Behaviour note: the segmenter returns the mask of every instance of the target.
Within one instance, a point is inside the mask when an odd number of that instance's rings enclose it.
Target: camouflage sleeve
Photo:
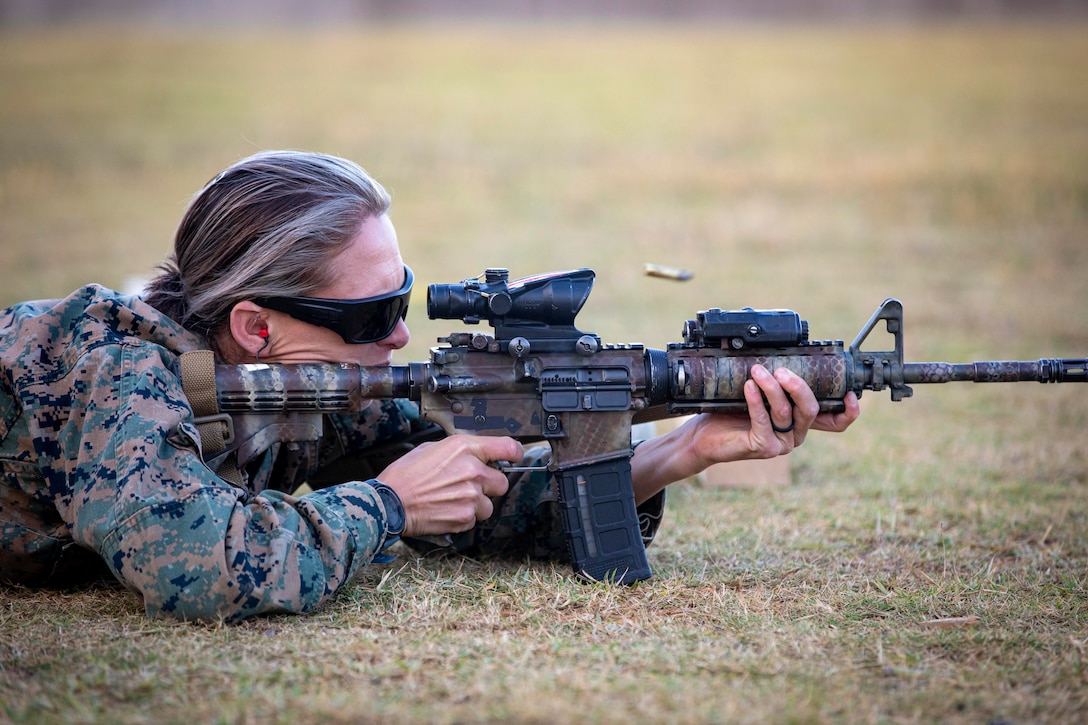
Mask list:
[[[384,445],[397,443],[430,426],[421,422],[417,404],[407,399],[374,400],[364,413],[348,414],[327,414],[326,419],[330,424],[322,441],[319,465],[326,465],[343,456],[371,450]]]
[[[253,495],[218,478],[201,460],[198,433],[179,383],[159,353],[138,345],[99,347],[74,369],[68,388],[84,396],[73,404],[71,416],[57,434],[56,469],[46,478],[69,483],[56,499],[59,511],[71,525],[75,541],[98,552],[121,581],[142,595],[148,616],[167,614],[183,618],[236,620],[261,613],[309,611],[327,599],[372,559],[384,543],[384,510],[379,498],[367,483],[348,483],[300,497],[274,492]],[[44,471],[49,463],[40,457]]]

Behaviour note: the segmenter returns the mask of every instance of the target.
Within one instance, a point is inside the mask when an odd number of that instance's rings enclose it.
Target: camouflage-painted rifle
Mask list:
[[[848,348],[840,341],[809,341],[807,322],[790,310],[705,310],[684,325],[683,342],[670,344],[665,351],[629,344],[603,344],[597,335],[576,330],[573,322],[591,292],[595,273],[587,268],[508,281],[507,269],[488,269],[482,278],[428,287],[428,314],[431,319],[459,319],[471,325],[487,319],[494,332],[459,332],[440,339],[428,362],[398,366],[364,367],[342,364],[218,366],[216,375],[219,412],[232,417],[235,449],[243,461],[273,441],[314,441],[320,436],[322,413],[354,411],[369,399],[406,398],[419,402],[422,419],[436,423],[449,434],[508,435],[524,442],[546,441],[553,449],[549,467],[556,479],[575,572],[590,579],[631,583],[651,576],[640,534],[631,481],[632,423],[701,412],[741,413],[747,410],[742,388],[754,364],[791,370],[807,382],[825,412],[843,411],[846,393],[888,389],[894,402],[912,395],[911,384],[952,382],[1088,382],[1085,359],[1045,359],[1033,362],[905,363],[903,359],[903,307],[897,299],[885,299]],[[882,321],[894,342],[894,350],[864,350],[862,346]]]

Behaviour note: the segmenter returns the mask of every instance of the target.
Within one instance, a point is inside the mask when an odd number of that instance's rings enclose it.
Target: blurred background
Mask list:
[[[424,287],[507,266],[515,276],[575,267],[595,268],[597,284],[577,323],[608,341],[665,347],[699,309],[792,308],[809,321],[813,338],[851,340],[886,296],[903,300],[908,361],[1088,356],[1088,0],[327,0],[0,0],[0,304],[62,296],[89,281],[124,288],[153,273],[191,196],[224,167],[261,149],[296,148],[343,155],[363,164],[393,193],[393,220],[419,288],[408,320],[415,336],[396,362],[424,359],[437,338],[465,325],[426,319]],[[793,485],[723,490],[686,484],[670,492],[668,519],[651,554],[658,583],[621,594],[566,587],[540,571],[429,563],[417,573],[379,569],[338,604],[308,619],[265,618],[250,628],[148,626],[134,601],[99,592],[61,601],[14,593],[0,617],[0,720],[145,722],[183,711],[196,720],[347,721],[493,721],[698,720],[708,721],[1071,722],[1085,719],[1088,386],[918,385],[913,399],[891,404],[886,393],[865,393],[862,419],[842,436],[814,436],[787,459]],[[646,262],[692,270],[687,283],[645,276]],[[925,620],[978,614],[979,622],[958,630],[928,629]]]
[[[957,359],[1083,354],[1088,348],[1088,234],[1088,2],[1068,0],[813,0],[507,2],[481,0],[202,2],[0,0],[0,306],[28,298],[58,297],[89,281],[122,288],[148,275],[170,249],[173,230],[190,196],[223,167],[262,148],[302,148],[346,156],[361,163],[391,190],[402,249],[421,286],[409,318],[415,339],[398,360],[422,359],[436,338],[463,323],[425,320],[423,285],[479,275],[485,267],[509,267],[513,277],[583,265],[597,270],[597,285],[578,322],[610,342],[640,342],[657,347],[679,339],[682,322],[707,307],[788,307],[810,320],[813,338],[851,338],[885,296],[904,299],[909,359]],[[689,268],[695,277],[686,284],[644,276],[645,262]]]
[[[495,20],[534,21],[543,19],[628,21],[633,20],[673,21],[804,20],[828,21],[890,19],[910,20],[953,19],[1058,18],[1084,15],[1084,3],[1079,0],[323,0],[317,3],[310,0],[186,0],[2,0],[3,20],[10,24],[38,24],[80,21],[118,21],[148,23],[189,23],[201,26],[209,23],[268,24],[321,24],[362,21],[405,20]]]

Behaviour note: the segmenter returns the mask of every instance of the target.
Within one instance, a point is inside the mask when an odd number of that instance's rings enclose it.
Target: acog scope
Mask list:
[[[426,296],[429,319],[459,319],[468,324],[476,324],[485,319],[497,329],[503,327],[535,328],[572,327],[575,319],[591,292],[595,274],[590,268],[532,276],[508,282],[509,272],[505,269],[488,269],[481,278],[473,278],[452,284],[430,284]]]

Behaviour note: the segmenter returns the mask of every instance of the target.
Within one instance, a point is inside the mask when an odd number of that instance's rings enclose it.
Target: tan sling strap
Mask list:
[[[214,354],[211,350],[193,350],[180,355],[181,380],[183,389],[192,409],[201,440],[202,450],[205,460],[209,460],[225,450],[233,433],[229,416],[219,414],[216,388]],[[220,464],[216,474],[238,486],[245,486],[244,479],[232,456],[226,456]]]

